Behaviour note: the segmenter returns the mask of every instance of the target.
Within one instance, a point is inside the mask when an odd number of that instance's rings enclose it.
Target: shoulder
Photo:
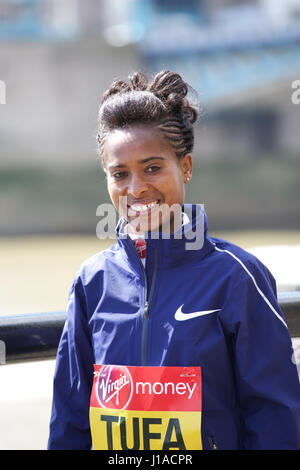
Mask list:
[[[278,304],[276,282],[273,276],[267,267],[254,255],[236,245],[225,240],[215,238],[211,240],[215,245],[216,257],[219,256],[232,282],[231,284],[232,288],[229,295],[230,299],[229,305],[239,306],[238,315],[234,317],[232,313],[235,309],[230,309],[230,317],[228,322],[232,323],[234,319],[240,320],[242,316],[242,312],[246,314],[248,310],[251,311],[251,319],[257,314],[262,318],[262,311],[272,312],[281,322],[286,328],[287,326],[282,313]]]
[[[227,268],[229,272],[238,276],[242,276],[242,278],[251,278],[254,276],[265,277],[273,283],[274,279],[268,268],[254,255],[241,247],[229,241],[214,237],[209,237],[215,248],[216,259],[219,258],[220,262]]]
[[[223,253],[224,257],[229,259],[234,263],[233,259],[234,260],[248,263],[249,262],[255,262],[253,263],[259,262],[258,258],[253,255],[249,252],[241,247],[229,241],[219,238],[213,237],[209,237],[210,241],[212,242],[215,247],[215,250],[220,253]],[[229,254],[229,258],[228,257]]]

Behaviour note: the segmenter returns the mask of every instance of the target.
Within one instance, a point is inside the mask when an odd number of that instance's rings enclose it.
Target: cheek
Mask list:
[[[178,172],[177,175],[172,178],[169,183],[169,193],[175,201],[181,203],[184,197],[184,180],[182,174]]]
[[[183,183],[178,189],[176,197],[176,203],[180,204],[181,205],[183,204],[185,196],[185,193]]]
[[[110,184],[109,185],[109,181],[107,185],[109,195],[112,202],[114,206],[119,213],[120,215],[127,216],[127,197],[125,197],[122,193],[122,192],[119,187],[117,187],[114,183]]]
[[[119,192],[117,187],[112,183],[108,180],[107,183],[107,189],[110,197],[115,207],[118,207],[119,203]]]

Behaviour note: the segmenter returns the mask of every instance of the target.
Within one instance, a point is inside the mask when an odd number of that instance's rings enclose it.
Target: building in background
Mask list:
[[[147,0],[142,2],[127,2],[132,6],[131,15],[143,26],[144,34],[138,45],[145,65],[150,70],[159,70],[166,67],[178,70],[196,89],[205,108],[209,108],[207,139],[206,133],[202,133],[202,157],[212,159],[233,156],[239,158],[241,153],[248,154],[283,152],[286,156],[299,157],[300,138],[296,130],[299,110],[290,103],[292,79],[300,76],[300,4],[298,0],[250,0],[246,1],[228,0],[194,0],[185,2],[166,0]]]
[[[46,231],[57,221],[58,230],[74,230],[74,224],[67,221],[62,204],[60,216],[53,214],[45,223],[36,207],[36,196],[31,196],[33,222],[29,220],[20,202],[28,201],[22,193],[15,193],[5,189],[10,177],[5,177],[7,168],[45,167],[57,171],[94,167],[97,159],[95,137],[99,99],[102,93],[115,77],[124,77],[138,69],[152,73],[163,68],[175,69],[197,90],[203,111],[197,130],[194,158],[196,163],[225,166],[235,162],[255,162],[275,159],[286,162],[300,160],[299,105],[291,103],[292,83],[300,77],[300,1],[293,0],[85,0],[0,0],[0,79],[6,88],[6,105],[0,105],[0,201],[8,201],[5,221],[0,228],[0,233],[29,232],[34,226]],[[295,220],[295,184],[286,177],[282,190],[291,195],[281,207],[289,206],[286,216],[291,227],[298,226]],[[220,224],[225,223],[221,216],[222,210],[211,192],[210,206]],[[270,218],[276,222],[276,210],[270,205],[278,202],[269,195],[270,201],[266,209]],[[87,225],[83,209],[75,227],[78,231]],[[76,179],[70,189],[78,191],[78,200],[82,200],[84,192]],[[238,220],[246,226],[251,219],[247,211]],[[236,195],[229,196],[226,204],[235,207]],[[247,193],[245,197],[249,202],[249,207],[255,203]],[[54,195],[68,198],[58,189]],[[105,189],[102,183],[100,198],[102,200]],[[45,190],[44,199],[52,199]],[[220,176],[220,185],[225,184],[224,178]],[[207,185],[207,192],[212,191],[212,185]],[[238,211],[237,207],[232,213],[234,218]],[[231,180],[226,186],[235,186]]]
[[[291,84],[294,78],[300,76],[300,3],[295,0],[254,0],[250,1],[224,0],[90,0],[83,2],[76,0],[0,0],[0,48],[1,78],[7,85],[7,108],[2,111],[0,137],[2,162],[17,160],[54,163],[63,159],[66,163],[85,160],[93,151],[92,135],[94,131],[98,97],[113,77],[126,75],[138,67],[152,72],[165,68],[177,69],[197,91],[207,116],[201,136],[203,159],[218,159],[232,155],[239,158],[242,147],[245,153],[272,152],[276,149],[286,155],[298,156],[300,146],[300,136],[296,129],[298,109],[291,104]]]

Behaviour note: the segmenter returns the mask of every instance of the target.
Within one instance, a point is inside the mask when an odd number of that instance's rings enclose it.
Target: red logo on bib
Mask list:
[[[96,388],[97,397],[99,402],[102,407],[112,409],[125,409],[131,400],[133,389],[133,385],[131,376],[127,368],[123,366],[108,365],[103,367],[99,373]]]

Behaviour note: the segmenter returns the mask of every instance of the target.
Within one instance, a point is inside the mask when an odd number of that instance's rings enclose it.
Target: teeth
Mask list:
[[[152,202],[148,204],[144,204],[140,205],[136,204],[131,205],[131,209],[132,209],[137,212],[145,211],[150,209],[157,205],[157,202]]]

